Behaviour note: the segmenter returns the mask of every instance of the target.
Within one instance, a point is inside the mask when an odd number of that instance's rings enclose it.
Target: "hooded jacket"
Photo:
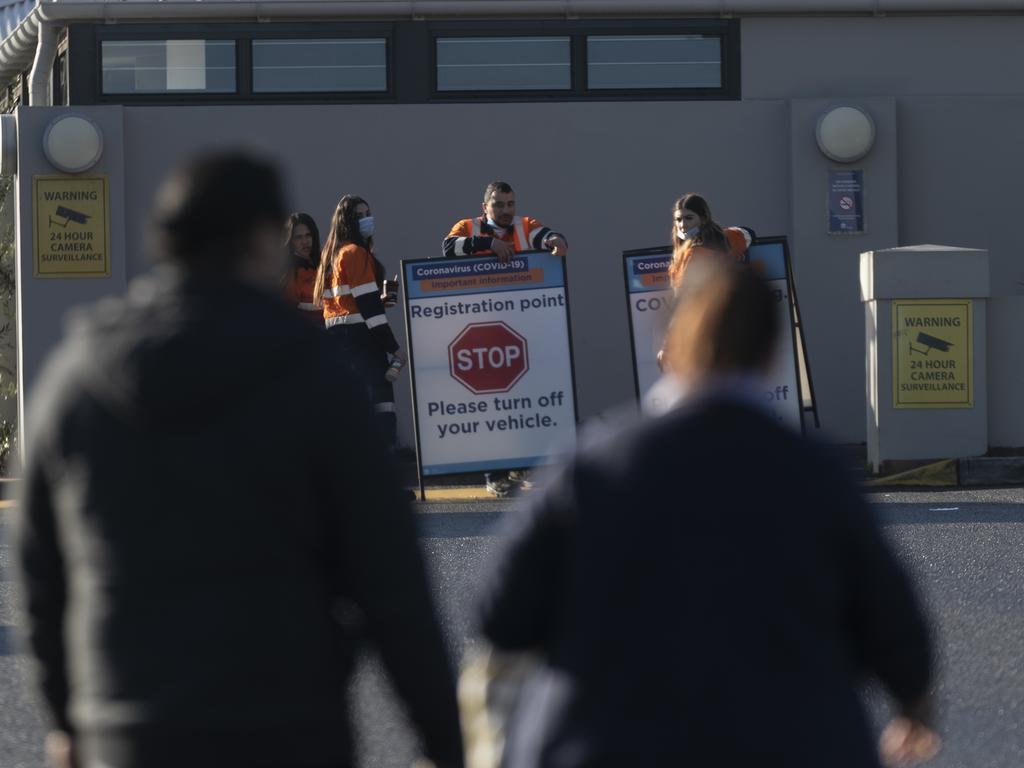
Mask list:
[[[52,357],[34,395],[22,507],[15,528],[28,642],[48,709],[58,727],[77,732],[107,733],[136,728],[243,731],[269,744],[301,734],[307,760],[347,761],[350,750],[344,700],[354,652],[353,636],[337,618],[342,605],[357,609],[435,762],[461,766],[461,747],[452,675],[428,592],[412,517],[366,407],[346,409],[345,441],[336,441],[321,419],[292,419],[296,399],[324,408],[360,397],[342,364],[325,351],[326,340],[278,297],[229,279],[161,274],[134,283],[127,298],[107,301],[73,319],[67,338]]]

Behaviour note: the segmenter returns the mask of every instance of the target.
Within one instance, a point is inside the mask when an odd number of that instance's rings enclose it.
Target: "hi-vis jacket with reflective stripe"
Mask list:
[[[290,268],[285,287],[285,294],[288,301],[298,308],[301,312],[319,325],[323,325],[323,311],[313,303],[314,288],[317,270],[313,267],[301,264],[295,261]]]
[[[379,346],[388,353],[395,352],[399,347],[386,317],[376,277],[374,260],[366,248],[349,243],[344,245],[327,270],[323,296],[323,313],[326,327],[330,328],[338,325],[365,325]],[[322,258],[330,258],[326,253]]]
[[[722,252],[703,245],[684,246],[682,250],[675,255],[669,269],[669,273],[672,289],[678,289],[683,281],[686,269],[695,261],[713,257],[725,257],[726,259],[739,261],[743,259],[747,252],[753,239],[753,232],[747,228],[735,227],[722,228],[726,239],[728,251]]]
[[[513,243],[516,251],[542,250],[546,239],[553,235],[563,236],[529,217],[515,217],[512,225],[500,235],[495,230],[483,217],[458,221],[442,243],[442,256],[447,257],[455,257],[487,255],[491,253],[492,240],[496,237],[504,241]]]

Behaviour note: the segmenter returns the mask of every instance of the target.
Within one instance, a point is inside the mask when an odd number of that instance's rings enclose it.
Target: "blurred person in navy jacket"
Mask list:
[[[485,590],[481,608],[482,635],[498,650],[536,652],[544,664],[525,686],[508,725],[507,768],[610,768],[614,766],[713,766],[717,768],[874,768],[881,760],[857,689],[869,678],[880,680],[902,710],[882,737],[881,758],[907,765],[930,757],[939,749],[931,723],[932,656],[927,625],[911,584],[847,473],[825,449],[784,428],[764,406],[762,379],[768,368],[779,324],[774,298],[759,276],[737,265],[694,265],[682,292],[668,347],[669,365],[680,386],[681,399],[669,412],[583,451],[561,472],[515,526]]]

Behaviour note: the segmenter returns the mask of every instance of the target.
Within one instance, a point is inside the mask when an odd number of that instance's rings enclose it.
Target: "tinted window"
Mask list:
[[[588,57],[587,76],[589,89],[721,88],[722,84],[721,41],[718,37],[682,35],[672,36],[639,35],[635,36],[590,36],[587,43]]]
[[[441,38],[437,40],[437,86],[439,91],[468,91],[567,90],[571,88],[570,41],[568,37],[478,37],[474,38]]]
[[[253,91],[258,92],[387,92],[387,47],[385,39],[351,39],[347,40],[297,39],[293,40],[254,40],[252,45],[253,57]]]
[[[102,42],[102,72],[103,92],[107,94],[152,94],[178,92],[230,93],[236,91],[235,41],[229,40],[172,40],[118,41],[108,40]]]

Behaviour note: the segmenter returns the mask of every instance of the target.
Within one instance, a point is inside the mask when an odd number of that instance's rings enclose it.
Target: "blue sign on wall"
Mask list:
[[[829,170],[829,213],[828,234],[859,234],[864,232],[863,194],[863,170]]]

